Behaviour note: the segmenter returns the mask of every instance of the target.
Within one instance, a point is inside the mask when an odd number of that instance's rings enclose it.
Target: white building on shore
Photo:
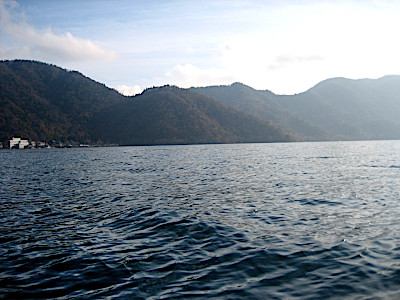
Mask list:
[[[15,137],[14,137],[10,140],[9,141],[9,148],[12,149],[25,149],[23,148],[29,147],[29,142],[28,140]]]

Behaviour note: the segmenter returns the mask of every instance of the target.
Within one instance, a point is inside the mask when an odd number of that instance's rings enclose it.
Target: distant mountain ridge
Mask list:
[[[400,139],[400,86],[400,76],[394,75],[375,79],[366,79],[354,80],[342,78],[332,78],[321,82],[304,93],[293,95],[276,95],[268,91],[259,91],[239,83],[235,83],[229,86],[216,86],[200,88],[193,88],[198,92],[213,98],[235,109],[240,110],[266,120],[272,121],[277,127],[303,141],[346,140],[389,139]]]
[[[125,145],[184,144],[293,141],[292,137],[284,133],[269,122],[228,107],[219,102],[194,91],[168,86],[149,89],[134,97],[121,96],[118,92],[92,80],[75,71],[68,71],[55,66],[38,62],[17,60],[0,62],[0,139],[6,140],[13,136],[22,136],[30,139],[63,141],[97,144],[115,143]]]
[[[241,83],[234,83],[229,86],[212,86],[201,88],[193,88],[193,90],[215,99],[232,108],[258,117],[258,118],[271,121],[277,127],[301,140],[323,140],[328,135],[323,130],[298,116],[293,112],[282,107],[280,103],[280,97],[269,91],[260,91],[252,88]]]
[[[56,66],[34,61],[16,60],[12,61],[0,61],[0,140],[5,141],[15,135],[35,140],[75,141],[79,143],[137,145],[255,142],[352,140],[381,139],[400,139],[400,76],[393,75],[375,79],[354,80],[342,78],[335,78],[324,80],[303,93],[292,95],[278,95],[266,90],[257,90],[240,83],[224,86],[214,86],[186,89],[170,86],[147,89],[142,94],[131,97],[126,97],[100,83],[94,81],[78,72],[65,70]]]
[[[97,134],[111,143],[136,145],[149,144],[180,144],[258,142],[287,141],[293,140],[270,123],[227,107],[213,99],[204,96],[198,93],[173,86],[166,86],[149,89],[132,98],[133,102],[127,102],[106,108],[97,116],[97,120],[107,120],[102,122],[95,122]]]

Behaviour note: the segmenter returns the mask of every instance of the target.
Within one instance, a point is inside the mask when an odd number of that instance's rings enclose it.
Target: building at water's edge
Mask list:
[[[13,138],[9,140],[9,148],[12,149],[21,149],[28,148],[30,145],[29,141],[27,139],[23,139],[18,137],[13,137]]]
[[[61,142],[61,141],[52,140],[48,142],[38,141],[31,141],[25,138],[17,137],[13,137],[8,140],[0,141],[0,149],[22,149],[45,148],[64,148],[87,147],[113,147],[120,146],[117,144],[105,144],[101,143],[91,144],[85,144],[74,141]]]

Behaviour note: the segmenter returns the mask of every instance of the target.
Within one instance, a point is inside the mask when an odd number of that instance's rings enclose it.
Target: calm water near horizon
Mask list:
[[[358,299],[399,299],[400,293],[400,141],[346,142],[206,145],[99,148],[8,150],[0,151],[0,298],[14,299],[51,298],[202,299],[207,298],[230,299],[305,299],[335,298]]]

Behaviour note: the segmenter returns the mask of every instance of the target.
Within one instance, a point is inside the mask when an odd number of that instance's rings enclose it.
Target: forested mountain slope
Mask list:
[[[83,142],[93,141],[88,131],[88,126],[94,114],[107,106],[126,101],[124,97],[115,91],[101,84],[90,79],[75,71],[68,71],[52,65],[33,61],[4,61],[0,62],[0,139],[4,140],[16,135],[36,140],[75,140]]]
[[[214,98],[228,106],[256,116],[263,119],[272,121],[276,126],[302,140],[353,140],[376,139],[400,139],[400,124],[398,116],[400,115],[400,76],[386,76],[379,79],[369,79],[353,80],[342,78],[335,78],[326,80],[305,92],[297,95],[276,95],[268,91],[262,91],[256,90],[242,84],[236,83],[229,86],[215,86],[193,89],[203,94]]]
[[[35,140],[50,140],[100,144],[115,143],[127,145],[160,144],[257,142],[288,141],[293,139],[269,122],[233,109],[194,91],[168,86],[150,89],[134,97],[126,97],[100,83],[94,81],[75,71],[70,71],[51,65],[38,62],[17,60],[17,61],[0,61],[0,139],[4,141],[13,136],[20,136]]]
[[[104,110],[97,117],[95,121],[96,133],[109,143],[128,144],[177,144],[210,143],[264,142],[281,141],[288,141],[292,139],[270,123],[227,107],[215,100],[198,93],[172,86],[165,86],[146,90],[141,94],[134,97],[130,101],[123,104],[118,104]]]

